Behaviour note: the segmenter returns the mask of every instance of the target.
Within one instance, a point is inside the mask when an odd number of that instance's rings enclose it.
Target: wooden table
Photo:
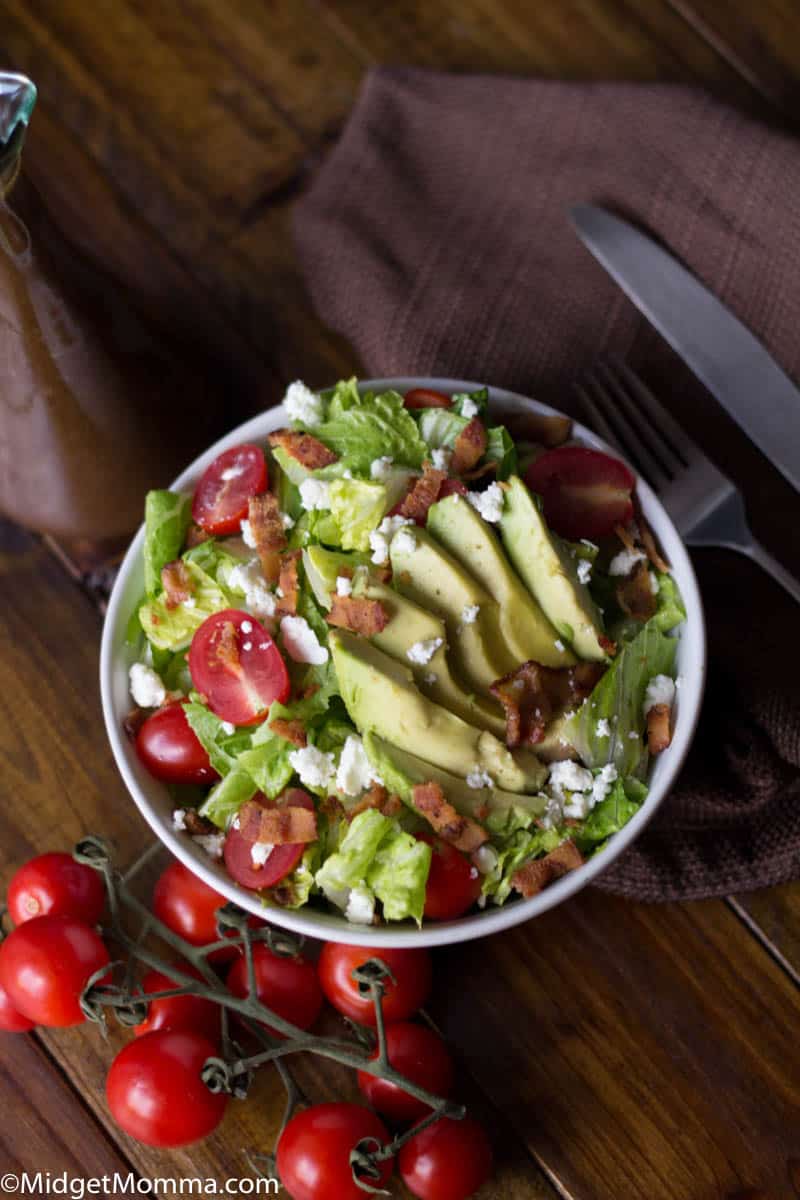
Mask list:
[[[152,312],[190,325],[196,337],[258,374],[259,386],[227,398],[231,419],[277,398],[292,377],[319,385],[358,368],[351,351],[324,328],[309,307],[287,235],[287,216],[294,198],[341,129],[366,68],[375,61],[580,78],[699,80],[747,108],[793,124],[796,117],[800,58],[797,6],[786,0],[312,0],[4,0],[0,30],[3,63],[31,74],[42,92],[27,152],[27,168],[59,206],[68,235],[111,268]],[[708,1200],[736,1196],[800,1196],[800,1050],[798,1046],[800,884],[718,901],[647,908],[589,890],[545,917],[502,936],[437,954],[438,984],[431,1012],[458,1051],[467,1093],[494,1131],[499,1168],[484,1197],[595,1200]],[[70,845],[90,828],[113,835],[131,860],[149,837],[115,771],[102,729],[97,684],[100,619],[96,605],[43,542],[7,524],[0,533],[0,704],[0,784],[3,878],[34,851]],[[142,1148],[115,1129],[105,1107],[102,1079],[118,1040],[81,1029],[1,1039],[0,1049],[0,1170],[67,1171],[75,1179],[131,1170],[138,1177],[235,1177],[249,1173],[241,1148],[268,1149],[275,1132],[281,1093],[269,1073],[208,1143],[185,1152],[161,1153]],[[304,1065],[303,1078],[317,1097],[352,1093],[352,1083],[336,1071]]]

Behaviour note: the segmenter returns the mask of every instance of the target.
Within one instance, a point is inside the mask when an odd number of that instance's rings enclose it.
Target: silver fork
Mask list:
[[[714,465],[630,368],[620,362],[602,361],[575,386],[595,430],[630,459],[659,497],[687,545],[724,547],[745,554],[773,576],[796,601],[800,602],[800,582],[755,539],[748,525],[742,494],[735,484]]]

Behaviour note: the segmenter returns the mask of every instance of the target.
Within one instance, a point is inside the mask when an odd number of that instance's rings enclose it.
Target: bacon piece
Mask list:
[[[558,711],[584,701],[607,668],[601,663],[581,663],[563,668],[550,668],[530,660],[491,685],[490,692],[503,706],[506,716],[506,743],[511,748],[521,745],[535,745],[544,738],[547,725]]]
[[[213,652],[220,663],[234,674],[241,675],[242,669],[239,655],[236,626],[230,621],[224,622],[214,643]]]
[[[196,523],[191,523],[188,528],[185,540],[185,544],[188,549],[201,544],[213,536]]]
[[[286,546],[286,535],[277,498],[273,493],[266,492],[256,496],[251,497],[248,504],[248,518],[250,529],[266,580],[270,585],[277,581],[280,569],[280,556]]]
[[[657,754],[664,750],[670,745],[672,736],[670,724],[671,706],[664,703],[658,703],[650,708],[646,715],[646,724],[648,748],[651,754]]]
[[[194,590],[194,581],[184,560],[178,559],[164,565],[161,570],[161,581],[164,589],[166,607],[171,610],[186,600],[190,598]]]
[[[617,643],[612,640],[605,635],[602,634],[598,636],[598,643],[603,650],[612,658],[617,652]]]
[[[276,605],[276,614],[283,616],[296,614],[299,594],[299,563],[302,552],[297,549],[281,556],[280,563],[278,586],[282,594]]]
[[[433,467],[427,460],[423,465],[423,475],[416,479],[411,489],[405,497],[399,509],[399,515],[414,520],[416,524],[424,526],[429,508],[438,498],[442,485],[447,477],[447,472]]]
[[[652,589],[650,573],[646,561],[640,560],[635,565],[631,572],[616,588],[616,600],[624,612],[638,621],[645,622],[653,616],[657,608],[656,597]]]
[[[356,816],[368,809],[381,809],[388,799],[388,793],[385,786],[375,783],[370,789],[353,808],[347,811],[347,817],[348,821],[352,821]]]
[[[526,898],[536,895],[553,882],[569,872],[583,865],[584,859],[574,842],[568,839],[544,857],[530,862],[518,869],[511,878],[512,887]]]
[[[239,830],[247,841],[269,843],[274,845],[307,843],[315,840],[317,836],[316,815],[314,811],[298,806],[288,805],[268,807],[256,800],[252,800],[243,805],[239,813]]]
[[[487,432],[482,420],[477,416],[472,418],[456,439],[450,463],[450,472],[454,475],[459,475],[472,469],[478,462],[485,452],[487,444]]]
[[[372,573],[378,582],[386,585],[390,584],[393,576],[391,565],[387,564],[388,565],[373,567]]]
[[[537,443],[547,448],[553,448],[562,444],[569,438],[572,430],[572,420],[566,416],[555,414],[547,414],[530,411],[518,412],[497,412],[493,410],[493,418],[506,427],[515,441]]]
[[[200,815],[196,809],[188,808],[184,810],[184,827],[187,832],[194,836],[203,836],[219,832],[216,826],[208,819]]]
[[[269,728],[274,731],[277,735],[290,742],[297,747],[302,748],[307,747],[307,738],[305,726],[301,720],[277,717],[269,722]]]
[[[660,553],[653,534],[649,526],[643,516],[639,513],[639,521],[642,543],[646,554],[650,562],[659,572],[668,573],[670,569],[669,565]]]
[[[382,814],[389,819],[393,819],[399,815],[404,809],[404,804],[402,800],[399,796],[392,794],[381,807]]]
[[[415,785],[412,794],[414,806],[423,814],[440,837],[468,855],[474,851],[488,839],[489,835],[479,824],[470,818],[460,815],[451,803],[447,801],[440,786],[432,781]]]
[[[267,436],[270,447],[278,446],[308,470],[313,470],[325,467],[338,461],[339,456],[325,445],[318,439],[307,433],[292,431],[288,429],[280,429]]]
[[[149,715],[148,711],[139,707],[134,707],[126,716],[122,721],[123,730],[128,738],[133,741]]]
[[[381,601],[363,597],[343,596],[335,594],[331,597],[332,605],[326,619],[330,625],[347,629],[352,632],[368,637],[380,632],[388,625],[389,618],[385,607]]]
[[[629,527],[618,523],[614,528],[614,532],[623,544],[624,548],[628,551],[633,553],[637,552],[638,548],[632,531]]]

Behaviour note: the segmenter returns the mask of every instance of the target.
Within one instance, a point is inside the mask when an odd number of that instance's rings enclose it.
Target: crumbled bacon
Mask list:
[[[315,840],[317,836],[316,815],[314,811],[300,806],[288,805],[270,807],[256,800],[252,800],[243,805],[239,813],[239,830],[246,841],[268,843],[275,845],[308,843]]]
[[[368,809],[381,809],[388,799],[388,794],[387,790],[383,785],[375,783],[354,807],[347,812],[347,818],[350,822],[356,816]]]
[[[335,593],[331,598],[332,604],[326,618],[329,624],[368,637],[381,632],[388,625],[389,618],[385,607],[381,601],[364,597],[342,596]]]
[[[333,795],[329,795],[320,800],[320,811],[331,823],[345,818],[346,814],[345,810],[339,798]]]
[[[505,426],[515,441],[537,443],[547,448],[553,448],[562,444],[569,438],[572,430],[572,421],[568,417],[554,414],[550,415],[527,410],[523,412],[493,412],[493,417]]]
[[[512,887],[524,897],[528,898],[537,894],[550,884],[570,871],[583,865],[584,859],[574,842],[568,839],[544,857],[530,862],[517,870],[512,877]]]
[[[201,544],[213,536],[196,523],[191,523],[188,528],[185,540],[185,544],[188,549]]]
[[[372,569],[372,573],[377,581],[383,584],[387,584],[391,583],[393,574],[391,565],[382,566],[378,566]]]
[[[617,653],[617,643],[612,640],[602,633],[598,637],[598,643],[605,653],[612,657]]]
[[[281,429],[270,434],[268,440],[270,447],[278,446],[308,470],[313,470],[325,467],[338,461],[339,456],[325,445],[318,439],[307,433],[293,431],[286,429]]]
[[[558,711],[582,702],[590,693],[606,669],[603,663],[581,663],[563,668],[550,668],[530,660],[491,685],[490,692],[503,706],[506,716],[506,743],[511,748],[521,745],[534,745],[543,740],[547,725]]]
[[[305,726],[301,720],[296,718],[290,719],[277,717],[269,722],[269,728],[279,736],[299,748],[307,747],[307,738]]]
[[[251,532],[266,580],[270,584],[274,584],[278,578],[280,567],[280,556],[286,545],[286,537],[277,497],[269,491],[250,498],[248,506],[248,519]]]
[[[661,573],[668,573],[670,569],[669,565],[662,556],[658,548],[653,534],[644,517],[640,514],[639,517],[639,522],[643,547],[648,558],[652,565]]]
[[[614,532],[621,542],[626,550],[632,553],[637,552],[638,548],[631,528],[618,523],[614,528]]]
[[[671,706],[664,703],[658,703],[650,708],[646,715],[647,740],[650,753],[657,754],[664,750],[670,745],[672,737],[670,722]]]
[[[450,463],[450,472],[454,475],[459,475],[472,469],[478,462],[485,452],[487,444],[487,431],[480,417],[473,417],[456,439]]]
[[[217,827],[209,820],[198,813],[196,809],[190,808],[183,810],[184,816],[184,829],[193,836],[204,836],[218,832]]]
[[[282,594],[276,605],[276,614],[283,616],[296,614],[299,595],[299,563],[302,551],[294,550],[283,555],[280,560],[280,564],[278,586]]]
[[[405,497],[399,509],[399,515],[414,520],[417,525],[424,526],[429,509],[438,498],[442,485],[447,477],[447,472],[433,467],[427,460],[423,465],[423,475],[415,480],[413,485]]]
[[[184,560],[178,559],[164,565],[161,570],[161,580],[165,595],[166,607],[171,610],[190,598],[194,590],[194,581]]]
[[[390,819],[397,817],[403,810],[404,806],[403,802],[399,796],[392,793],[381,807],[381,811],[384,816]]]
[[[465,853],[471,853],[488,840],[488,833],[475,821],[458,813],[454,806],[447,801],[440,786],[432,781],[415,785],[412,796],[414,805],[419,812],[423,814],[440,837]]]
[[[145,709],[138,707],[134,707],[126,716],[123,721],[123,730],[128,738],[133,741],[144,723],[147,719],[149,714]]]
[[[236,626],[230,621],[224,621],[214,640],[213,647],[213,652],[218,661],[230,671],[237,675],[241,675],[242,669],[239,654]]]
[[[615,593],[618,604],[624,612],[638,621],[645,622],[653,616],[657,608],[657,599],[652,589],[650,573],[646,562],[640,559],[629,574],[618,584]]]

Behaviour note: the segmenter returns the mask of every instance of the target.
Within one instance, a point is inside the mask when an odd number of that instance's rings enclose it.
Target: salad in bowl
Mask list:
[[[662,509],[619,457],[566,417],[506,393],[472,385],[403,386],[414,381],[361,384],[351,378],[322,393],[292,383],[282,407],[230,436],[172,489],[147,494],[144,526],[127,557],[110,606],[103,655],[104,704],[113,745],[133,794],[160,789],[158,811],[145,799],[145,813],[168,844],[224,894],[293,928],[362,941],[396,928],[404,937],[446,923],[487,922],[516,908],[541,909],[602,869],[651,813],[653,778],[663,796],[689,746],[702,690],[702,616],[691,566]],[[688,606],[694,644],[689,660],[682,649]],[[683,693],[682,661],[698,667]],[[120,710],[120,659],[129,696]],[[679,553],[681,586],[670,563]]]

